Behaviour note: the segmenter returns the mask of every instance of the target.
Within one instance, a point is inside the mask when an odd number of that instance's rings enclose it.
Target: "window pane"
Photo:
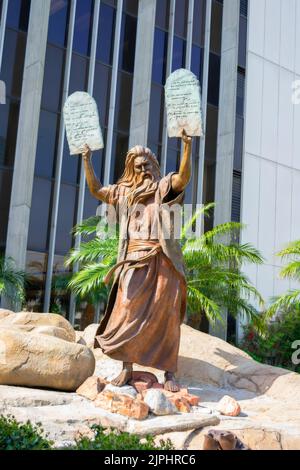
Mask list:
[[[246,52],[247,32],[247,20],[244,16],[240,16],[239,29],[239,42],[238,61],[238,65],[244,68],[246,67]]]
[[[48,45],[46,52],[45,66],[43,86],[42,101],[42,107],[52,111],[59,111],[61,108],[61,95],[63,84],[64,61],[64,57],[65,53],[62,49]]]
[[[75,17],[75,24],[73,44],[73,50],[81,54],[85,55],[89,55],[90,44],[90,40],[92,21],[92,16],[93,4],[92,0],[77,0],[76,12]]]
[[[241,116],[236,116],[235,138],[234,157],[234,169],[237,170],[241,170],[242,166],[243,143],[243,132],[244,120]]]
[[[99,29],[98,34],[96,55],[97,59],[107,64],[112,64],[113,54],[114,35],[115,25],[115,18],[116,10],[113,8],[101,2],[100,17]]]
[[[212,106],[208,105],[207,108],[206,136],[205,153],[205,161],[215,162],[216,158],[217,138],[218,116],[218,109]]]
[[[152,76],[152,81],[162,84],[166,83],[165,82],[166,67],[167,47],[167,41],[168,37],[167,33],[157,28],[155,29],[154,44],[153,53]]]
[[[148,140],[152,142],[157,142],[155,143],[161,142],[162,138],[162,127],[163,119],[164,101],[163,94],[164,90],[163,87],[156,85],[152,85],[151,90],[150,110],[149,117],[149,123]]]
[[[163,29],[168,30],[169,26],[169,24],[170,0],[159,0],[156,4],[156,16],[155,23],[158,27]]]
[[[117,129],[127,133],[129,132],[130,122],[131,103],[132,91],[132,86],[133,80],[132,75],[127,74],[123,72],[119,72],[118,77],[117,91],[116,104],[116,115],[115,126]]]
[[[0,106],[0,165],[8,166],[9,167],[13,167],[16,144],[18,121],[19,113],[19,103],[7,100],[6,104]]]
[[[125,11],[131,14],[136,16],[138,13],[138,0],[124,0],[124,8],[123,6],[124,11]]]
[[[208,92],[208,102],[216,106],[218,106],[219,98],[219,94],[220,72],[220,56],[210,53],[209,65],[209,69]]]
[[[204,46],[205,26],[205,0],[194,0],[194,4],[193,27],[193,42],[200,46]]]
[[[5,247],[7,234],[7,229],[9,210],[11,190],[12,180],[12,171],[8,170],[0,170],[0,248],[1,250]]]
[[[191,66],[191,70],[197,77],[200,82],[200,83],[202,87],[203,71],[203,49],[197,46],[193,45],[192,46],[192,51]]]
[[[60,45],[65,47],[67,40],[67,27],[69,11],[70,4],[70,0],[52,0],[51,3],[49,22],[48,31],[48,42]]]
[[[22,34],[8,29],[6,31],[4,44],[2,68],[1,70],[0,79],[4,81],[6,85],[6,91],[7,95],[12,96],[20,97],[21,94],[23,71],[25,56],[26,37]]]
[[[86,91],[88,75],[88,63],[87,59],[83,57],[76,54],[72,54],[72,59],[70,79],[69,90],[69,95],[76,91]]]
[[[125,159],[128,149],[128,142],[129,138],[128,135],[116,134],[115,132],[113,142],[114,167],[113,165],[113,181],[115,182],[119,179],[123,172],[124,171]]]
[[[134,67],[135,50],[136,36],[136,32],[137,20],[133,17],[125,14],[124,13],[122,17],[121,34],[120,41],[121,45],[120,50],[120,58],[119,67],[128,72],[133,73]]]
[[[173,48],[172,67],[172,71],[182,68],[184,68],[185,64],[186,45],[186,41],[183,40],[175,36],[174,35]]]
[[[100,201],[97,201],[97,199],[91,195],[90,191],[87,189],[85,192],[84,208],[83,215],[83,219],[88,219],[86,218],[92,217],[96,215],[97,208],[99,204]]]
[[[49,180],[35,177],[34,179],[31,210],[30,213],[30,219],[28,241],[28,250],[45,251],[47,250],[49,216],[51,193],[51,188],[52,184]]]
[[[186,37],[187,32],[187,28],[188,6],[188,0],[178,0],[180,1],[176,1],[175,16],[175,22],[174,26],[175,30],[175,34],[182,37]]]
[[[35,166],[35,174],[38,176],[42,176],[51,179],[53,174],[53,167],[56,148],[57,128],[57,114],[42,110],[41,109],[40,117],[39,130],[38,137],[36,159]]]
[[[58,220],[56,242],[56,248],[55,250],[56,254],[65,255],[70,249],[72,245],[72,238],[71,231],[75,223],[75,217],[76,187],[71,185],[61,184],[60,195],[58,215]]]
[[[28,27],[30,8],[30,0],[9,0],[8,4],[7,21],[7,26],[24,31],[27,31]]]
[[[169,148],[168,147],[167,153],[167,157],[166,174],[177,170],[178,163],[179,161],[180,155],[179,151]]]
[[[61,173],[62,182],[66,182],[74,184],[74,185],[77,184],[79,167],[79,161],[82,158],[74,155],[71,156],[70,153],[69,148],[66,137],[65,138],[64,143],[64,147],[62,167],[62,175]]]
[[[211,36],[210,47],[211,51],[217,54],[221,54],[221,46],[222,24],[222,5],[219,3],[213,0],[212,4],[212,8],[211,31]]]
[[[100,63],[96,63],[95,68],[95,75],[94,88],[93,95],[96,101],[98,108],[100,123],[102,128],[108,124],[109,104],[110,89],[111,75],[111,68]]]

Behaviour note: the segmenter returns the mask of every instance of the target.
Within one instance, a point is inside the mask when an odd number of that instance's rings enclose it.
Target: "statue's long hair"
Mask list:
[[[123,173],[119,180],[117,181],[117,185],[121,185],[126,186],[132,189],[128,193],[128,205],[141,202],[146,198],[154,194],[156,190],[158,185],[158,181],[161,176],[160,167],[158,161],[156,157],[149,148],[138,145],[128,151],[126,155],[125,164],[125,168]],[[134,159],[140,156],[144,156],[150,160],[153,166],[153,180],[145,187],[142,180],[139,184],[136,181],[136,177],[134,169]]]

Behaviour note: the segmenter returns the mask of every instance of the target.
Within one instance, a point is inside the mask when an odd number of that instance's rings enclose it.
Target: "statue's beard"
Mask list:
[[[136,175],[133,180],[133,184],[128,194],[128,205],[131,206],[134,204],[142,203],[151,196],[154,195],[157,188],[158,183],[156,179],[152,173],[149,173],[145,175],[140,174]]]

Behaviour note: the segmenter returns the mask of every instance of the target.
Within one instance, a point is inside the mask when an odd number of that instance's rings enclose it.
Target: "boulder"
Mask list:
[[[127,395],[117,394],[109,390],[104,391],[99,394],[94,402],[95,406],[96,406],[113,413],[117,413],[137,420],[143,420],[148,416],[149,408],[146,403],[138,399],[135,399]]]
[[[166,396],[161,390],[155,389],[150,389],[146,391],[144,396],[144,400],[154,414],[159,416],[172,414],[176,413],[177,410],[175,406]]]
[[[5,318],[12,314],[13,314],[15,313],[9,310],[0,308],[0,321]]]
[[[87,346],[92,349],[94,348],[94,342],[96,333],[99,327],[99,324],[93,324],[95,323],[88,325],[84,330],[80,341]]]
[[[0,384],[11,385],[18,385],[36,387],[45,387],[59,390],[74,391],[89,377],[93,374],[95,367],[95,359],[91,350],[85,346],[42,334],[28,333],[9,329],[2,326],[0,329]]]
[[[102,392],[106,384],[106,381],[96,376],[91,376],[84,381],[76,391],[76,393],[90,400],[95,400],[98,394]]]
[[[71,342],[75,342],[76,338],[75,331],[69,322],[62,316],[57,314],[48,313],[24,312],[21,312],[6,316],[0,320],[0,327],[14,327],[33,332],[37,328],[43,326],[49,326],[65,330],[65,339]]]
[[[222,415],[229,416],[237,416],[240,414],[241,410],[239,403],[233,398],[227,395],[225,395],[219,402],[216,408]]]

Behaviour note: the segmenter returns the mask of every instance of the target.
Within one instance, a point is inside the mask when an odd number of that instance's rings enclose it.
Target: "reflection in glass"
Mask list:
[[[244,121],[243,117],[239,116],[236,116],[235,136],[234,157],[234,169],[237,170],[241,170],[242,168],[243,143],[243,133]]]
[[[57,114],[53,113],[43,110],[41,110],[40,117],[38,137],[36,157],[35,166],[35,175],[45,177],[51,179],[53,174],[53,167],[56,144],[57,130]]]
[[[75,25],[73,43],[73,50],[83,55],[89,55],[90,48],[90,44],[92,25],[92,20],[93,4],[92,0],[77,0],[75,18]]]
[[[137,19],[129,15],[123,13],[122,18],[121,30],[120,41],[120,52],[119,67],[125,71],[133,73],[134,67],[135,49],[136,37],[136,33]]]
[[[166,67],[167,47],[167,40],[168,36],[167,33],[157,28],[155,28],[154,44],[153,51],[152,77],[152,81],[162,84],[166,83],[165,82]]]
[[[239,27],[239,40],[238,61],[238,65],[241,67],[245,68],[246,66],[246,52],[247,32],[247,20],[244,16],[240,16]]]
[[[65,51],[62,49],[49,45],[48,44],[46,51],[46,55],[45,64],[43,85],[42,102],[42,107],[55,112],[59,111],[61,107],[61,95],[63,84],[63,73],[64,67],[63,67]]]
[[[116,10],[113,8],[101,2],[100,13],[100,18],[98,34],[96,56],[97,59],[107,64],[112,65],[113,55],[114,34],[115,26],[115,20]]]
[[[67,36],[67,26],[70,4],[70,0],[52,0],[51,3],[49,20],[48,31],[48,42],[62,46],[66,46]]]
[[[124,0],[123,7],[124,11],[125,11],[133,15],[137,16],[138,12],[138,0]]]
[[[173,48],[172,67],[172,71],[182,68],[184,68],[185,64],[186,46],[186,41],[175,36],[174,35]]]
[[[28,249],[42,252],[47,250],[49,215],[52,182],[46,179],[35,177],[34,179],[30,217],[28,243]]]
[[[18,29],[22,31],[27,31],[28,27],[30,8],[30,0],[9,0],[8,4],[7,19],[7,26],[12,27],[10,28]]]

